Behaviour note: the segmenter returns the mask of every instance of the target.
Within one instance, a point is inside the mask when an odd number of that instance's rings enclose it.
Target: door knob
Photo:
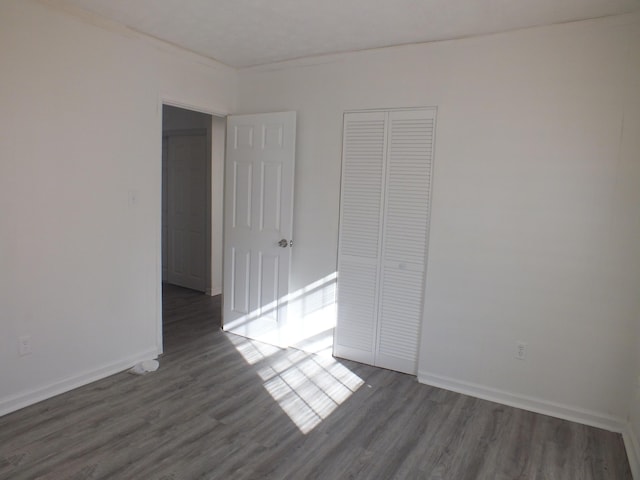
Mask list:
[[[286,248],[288,246],[289,242],[285,239],[281,239],[278,243],[279,246],[283,248]]]

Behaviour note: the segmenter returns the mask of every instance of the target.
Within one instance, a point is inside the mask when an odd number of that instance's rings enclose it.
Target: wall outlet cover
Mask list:
[[[18,340],[19,342],[18,348],[20,357],[21,356],[30,355],[32,352],[31,337],[28,335],[23,335],[25,336],[20,336]]]

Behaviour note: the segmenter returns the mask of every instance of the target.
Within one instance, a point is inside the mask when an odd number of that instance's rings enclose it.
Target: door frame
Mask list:
[[[163,106],[171,106],[202,113],[208,114],[212,116],[210,155],[207,169],[211,178],[210,187],[207,197],[211,205],[212,215],[215,210],[214,199],[218,199],[223,203],[224,193],[224,163],[226,152],[217,162],[212,150],[214,136],[215,117],[225,119],[231,112],[208,105],[190,103],[172,96],[161,94],[158,99],[157,108],[157,122],[156,126],[157,150],[156,154],[157,162],[155,167],[156,189],[155,201],[156,209],[156,229],[155,242],[156,264],[156,279],[155,284],[156,296],[156,347],[158,356],[164,352],[163,339],[162,292],[162,164]],[[220,231],[223,227],[223,218],[215,218],[210,221],[207,236],[211,244],[214,227],[214,221],[218,219]],[[215,172],[222,176],[222,183],[218,182],[219,187],[214,190],[213,173]],[[214,274],[209,267],[210,278]]]

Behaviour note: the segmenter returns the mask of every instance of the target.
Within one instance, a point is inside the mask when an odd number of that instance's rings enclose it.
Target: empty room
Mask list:
[[[396,1],[336,0],[0,0],[0,479],[547,479],[640,480],[640,2],[636,0],[400,0]]]

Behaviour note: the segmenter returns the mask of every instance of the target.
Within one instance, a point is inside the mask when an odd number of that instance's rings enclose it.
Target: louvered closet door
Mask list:
[[[338,318],[334,342],[334,355],[370,364],[374,363],[377,317],[378,272],[380,256],[384,176],[384,160],[386,149],[386,125],[384,112],[349,113],[344,116],[342,188],[338,268]]]
[[[430,196],[435,110],[393,111],[389,113],[386,186],[379,307],[378,335],[376,365],[412,374],[416,374],[420,327],[422,317],[429,228]]]
[[[340,236],[338,263],[338,318],[334,347],[334,355],[412,374],[416,374],[420,326],[422,317],[424,284],[426,272],[435,109],[346,113],[343,143],[343,167]]]

